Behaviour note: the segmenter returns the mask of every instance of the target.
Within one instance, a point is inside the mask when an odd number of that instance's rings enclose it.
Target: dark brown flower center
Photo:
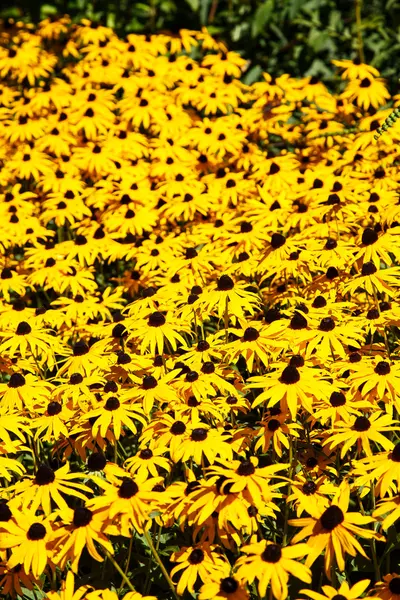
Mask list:
[[[290,322],[290,328],[294,330],[298,330],[305,329],[307,326],[307,319],[300,313],[296,311]]]
[[[24,386],[26,381],[24,376],[21,374],[17,373],[13,373],[10,378],[8,385],[9,388],[16,388]]]
[[[374,320],[379,318],[380,314],[377,308],[373,308],[369,310],[368,311],[366,317],[369,320]]]
[[[332,331],[335,327],[335,323],[332,317],[326,317],[322,319],[321,320],[319,326],[320,331],[327,332]]]
[[[164,315],[160,312],[156,311],[149,316],[148,320],[148,324],[153,327],[158,327],[162,326],[166,323],[166,319]]]
[[[368,418],[362,416],[358,416],[355,421],[353,427],[352,427],[354,431],[361,432],[367,431],[371,428],[371,424]]]
[[[219,279],[218,281],[217,288],[219,291],[229,291],[234,288],[234,283],[231,277],[227,275],[222,275]]]
[[[139,454],[139,457],[144,460],[148,460],[153,457],[153,453],[151,449],[146,448],[146,449],[141,450]]]
[[[185,381],[192,383],[196,381],[199,377],[198,373],[195,371],[190,371],[186,374],[185,379]]]
[[[302,490],[303,492],[306,496],[313,495],[317,489],[317,485],[312,481],[307,481],[303,486]]]
[[[83,382],[83,377],[82,375],[78,373],[75,373],[70,376],[70,378],[69,383],[72,385],[77,385]]]
[[[383,376],[389,374],[391,369],[389,363],[385,361],[380,361],[376,366],[374,370],[376,374]]]
[[[333,407],[337,407],[342,406],[346,404],[346,398],[343,392],[333,391],[330,397],[330,403]]]
[[[43,539],[46,535],[47,531],[44,525],[40,523],[35,523],[30,526],[30,527],[27,534],[29,540],[36,541]]]
[[[9,521],[12,517],[12,514],[10,509],[6,501],[2,500],[0,502],[0,522],[5,522]]]
[[[173,435],[182,435],[186,430],[186,424],[181,421],[177,421],[171,426],[170,431]]]
[[[91,521],[93,517],[92,511],[85,507],[79,507],[74,510],[73,525],[78,528],[87,526]]]
[[[317,296],[314,300],[312,304],[312,307],[315,308],[322,308],[326,306],[327,304],[327,302],[323,296]]]
[[[54,402],[50,402],[47,407],[47,412],[49,416],[54,416],[58,414],[62,411],[62,406],[59,402],[53,401]]]
[[[287,385],[291,385],[297,383],[300,379],[300,374],[298,370],[295,366],[288,365],[282,372],[280,379],[280,382],[285,384]]]
[[[279,420],[275,419],[271,419],[268,423],[267,426],[268,430],[272,432],[274,432],[278,430],[280,426],[280,424]]]
[[[281,558],[282,554],[282,550],[280,545],[276,544],[271,544],[267,545],[264,551],[261,555],[262,560],[269,563],[278,563]]]
[[[253,464],[250,460],[246,460],[242,461],[238,468],[237,467],[236,473],[241,476],[250,476],[254,474],[255,472],[255,468]]]
[[[157,381],[154,376],[149,375],[144,376],[142,386],[142,387],[144,390],[148,390],[153,389],[157,387]]]
[[[124,479],[118,490],[118,494],[120,498],[129,499],[136,495],[139,490],[139,489],[137,485],[132,479],[128,478],[124,478]]]
[[[329,237],[325,244],[325,249],[328,250],[332,250],[336,248],[337,246],[337,241]]]
[[[277,249],[281,247],[285,244],[286,240],[286,238],[281,234],[277,233],[273,233],[271,237],[271,245],[273,249]]]
[[[220,586],[220,591],[228,595],[230,594],[234,594],[237,590],[239,588],[239,584],[237,580],[232,577],[228,577],[221,579]]]
[[[289,364],[290,366],[298,368],[304,366],[305,362],[303,357],[300,355],[293,355],[290,359]]]
[[[204,374],[211,374],[215,372],[215,365],[210,361],[208,361],[204,363],[201,368],[201,372]]]
[[[336,267],[330,266],[327,270],[325,275],[328,280],[332,280],[338,276],[339,274],[338,269],[337,271]]]
[[[76,343],[73,347],[73,355],[76,356],[82,356],[88,353],[89,352],[89,348],[86,343],[82,340]]]
[[[48,485],[54,482],[55,478],[55,474],[53,470],[49,467],[45,465],[41,465],[38,469],[35,476],[35,483],[40,486],[47,485]]]
[[[332,505],[324,511],[320,518],[320,522],[323,528],[328,531],[332,531],[339,525],[344,521],[344,515],[341,509],[337,505]]]
[[[364,263],[362,267],[362,276],[369,276],[377,272],[377,269],[375,265],[372,261],[367,261],[369,262]]]
[[[32,330],[31,326],[27,323],[27,322],[23,321],[19,323],[16,330],[16,334],[19,335],[28,335]]]
[[[248,327],[244,332],[243,339],[244,342],[250,342],[254,341],[258,339],[260,334],[259,333],[256,329],[252,327]]]
[[[197,351],[202,352],[209,350],[210,346],[209,343],[205,340],[200,340],[196,348]]]
[[[191,434],[191,439],[196,442],[205,441],[203,440],[207,439],[208,434],[207,429],[203,428],[194,428]]]
[[[100,452],[93,452],[89,457],[87,461],[87,467],[89,471],[102,471],[105,467],[107,462],[105,456]]]
[[[120,407],[120,403],[118,399],[115,397],[111,397],[107,399],[107,400],[104,407],[107,411],[112,411],[116,410]]]
[[[394,594],[399,595],[400,593],[400,577],[393,577],[389,583],[389,588],[393,595]]]
[[[114,393],[118,392],[118,385],[116,382],[112,381],[108,381],[104,386],[104,392],[107,393]]]
[[[378,239],[378,235],[376,231],[375,230],[370,228],[366,228],[363,233],[362,236],[362,244],[367,246],[370,245],[374,244]]]
[[[400,462],[400,443],[398,443],[394,448],[390,455],[390,459],[395,462]]]
[[[204,551],[198,548],[192,551],[188,558],[188,562],[192,565],[200,564],[204,559]]]

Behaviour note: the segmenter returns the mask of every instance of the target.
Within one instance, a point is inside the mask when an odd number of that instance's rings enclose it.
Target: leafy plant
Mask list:
[[[3,17],[24,18],[37,21],[47,16],[67,13],[77,20],[86,17],[114,28],[120,36],[130,32],[147,33],[163,30],[175,32],[181,28],[198,29],[206,26],[212,34],[226,41],[230,48],[238,51],[253,64],[275,75],[288,72],[296,76],[314,75],[322,78],[328,83],[333,81],[334,73],[330,61],[334,58],[350,58],[358,56],[361,38],[366,62],[375,65],[385,77],[393,77],[396,73],[396,64],[400,49],[400,0],[313,0],[144,0],[140,2],[125,0],[53,0],[49,3],[36,0],[6,0],[5,7],[0,14]],[[248,84],[259,77],[260,69],[255,69],[247,79]],[[357,9],[360,17],[357,23]]]

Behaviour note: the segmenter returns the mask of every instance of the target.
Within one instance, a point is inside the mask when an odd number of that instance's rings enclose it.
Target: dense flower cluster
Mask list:
[[[356,600],[365,593],[382,600],[400,600],[400,574],[396,574],[397,522],[400,512],[400,427],[399,294],[400,280],[399,127],[394,126],[375,143],[374,134],[390,113],[388,91],[375,68],[349,61],[336,61],[344,82],[336,94],[314,78],[270,77],[249,86],[240,81],[247,63],[203,31],[118,38],[111,29],[86,22],[73,26],[67,17],[33,26],[10,22],[0,33],[0,255],[0,480],[0,586],[2,595],[69,600],[103,600],[196,597],[200,600],[246,600],[250,598]]]

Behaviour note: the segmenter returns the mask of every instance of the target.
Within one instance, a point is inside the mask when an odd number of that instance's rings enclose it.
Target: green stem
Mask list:
[[[355,5],[356,27],[357,35],[358,53],[361,64],[365,62],[363,46],[362,33],[362,21],[361,16],[362,4],[362,0],[355,0]]]
[[[127,576],[119,565],[111,554],[106,550],[105,550],[107,557],[113,565],[116,570],[118,571],[121,576],[124,583],[128,586],[131,591],[136,592],[136,590],[132,584],[131,583]]]
[[[133,541],[135,533],[133,532],[131,536],[128,551],[127,559],[124,572],[126,576],[127,575],[129,568],[131,558],[133,543]],[[117,593],[119,597],[123,587],[123,583],[121,583],[121,585]]]
[[[338,587],[338,583],[336,571],[336,560],[334,555],[332,559],[331,570],[331,579],[332,585],[335,589]]]
[[[287,542],[288,532],[288,528],[289,512],[290,508],[287,499],[286,500],[284,519],[283,540],[283,546],[286,546]],[[289,447],[289,462],[290,464],[288,477],[291,481],[293,474],[293,441],[290,436]],[[290,495],[291,489],[291,482],[289,482],[288,487],[288,496]]]
[[[176,592],[175,587],[156,549],[153,544],[151,537],[147,531],[144,531],[144,536],[149,546],[154,558],[158,564],[172,592],[175,599],[179,600],[179,597]]]
[[[376,548],[376,543],[374,538],[369,540],[370,545],[375,574],[376,581],[378,582],[381,580],[379,564],[378,562]],[[362,515],[365,516],[365,511],[360,497],[358,497],[358,502]],[[371,490],[373,501],[373,507],[375,503],[374,487]],[[374,525],[372,525],[372,529],[375,531]]]
[[[226,300],[226,302],[224,315],[224,319],[225,337],[225,343],[228,343],[228,336],[229,316],[228,305],[229,299],[227,295]]]
[[[218,5],[218,0],[212,0],[212,3],[210,11],[208,16],[208,20],[207,24],[209,24],[213,22],[215,17]]]
[[[380,316],[381,312],[377,295],[377,291],[375,285],[372,283],[373,294],[376,308]],[[387,335],[385,325],[383,331],[384,342],[385,340],[385,345],[389,360],[390,358],[390,348]]]

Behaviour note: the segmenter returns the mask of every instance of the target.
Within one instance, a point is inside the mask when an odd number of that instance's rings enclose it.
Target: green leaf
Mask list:
[[[58,12],[56,6],[47,4],[45,4],[41,6],[41,10],[40,15],[41,13],[41,18],[43,19],[50,15],[55,14]]]
[[[34,590],[29,590],[29,589],[22,586],[21,585],[21,589],[23,592],[23,596],[32,600],[40,600],[46,596],[45,592],[38,587],[36,586]]]
[[[262,69],[260,65],[255,65],[249,70],[243,78],[243,81],[246,85],[250,85],[259,79],[262,73]]]
[[[201,25],[203,26],[207,25],[208,18],[210,6],[211,4],[211,0],[200,0],[201,3],[199,12],[200,20]]]
[[[264,31],[268,22],[270,19],[274,9],[274,0],[266,0],[263,4],[258,7],[254,16],[252,23],[252,36],[253,38],[257,37],[260,33]]]
[[[187,4],[189,4],[190,7],[193,12],[197,12],[199,9],[200,4],[200,0],[186,0]]]
[[[294,20],[298,13],[299,13],[303,3],[303,0],[291,0],[288,13],[289,20]]]

